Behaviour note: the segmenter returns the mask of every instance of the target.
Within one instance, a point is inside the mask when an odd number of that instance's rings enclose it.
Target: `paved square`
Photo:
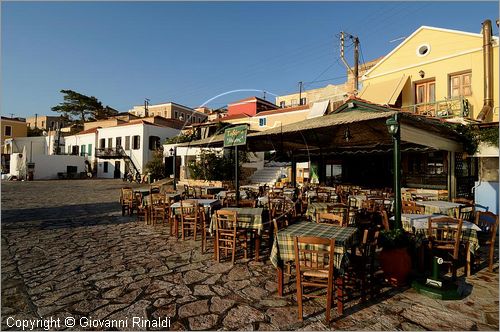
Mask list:
[[[89,323],[90,316],[95,321],[140,317],[152,321],[157,318],[170,318],[168,330],[190,329],[265,330],[326,330],[498,330],[498,264],[494,273],[482,271],[469,278],[463,289],[471,294],[459,301],[436,301],[418,294],[411,289],[393,290],[386,288],[376,300],[364,303],[348,302],[344,317],[332,311],[333,320],[328,327],[324,322],[324,305],[320,300],[306,301],[304,322],[298,321],[294,282],[286,283],[284,298],[278,297],[275,271],[267,256],[260,262],[238,260],[234,267],[227,263],[218,264],[213,259],[213,249],[202,255],[200,241],[181,241],[169,236],[167,226],[149,226],[136,222],[135,217],[122,217],[118,202],[119,190],[124,184],[121,180],[62,180],[30,182],[2,182],[2,329],[7,330],[14,319],[74,317],[76,322]],[[101,330],[107,327],[93,326],[84,327],[89,330]],[[130,325],[118,329],[139,329]],[[83,329],[78,325],[72,329]]]

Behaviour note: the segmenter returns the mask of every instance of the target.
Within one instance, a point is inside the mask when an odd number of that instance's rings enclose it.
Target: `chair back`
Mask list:
[[[199,206],[197,201],[195,200],[181,200],[180,203],[180,212],[181,222],[190,221],[198,218],[198,210],[199,212],[198,206]]]
[[[452,199],[452,202],[457,203],[465,204],[467,206],[474,206],[474,201],[470,199],[459,197],[457,197]]]
[[[363,233],[362,241],[360,245],[359,246],[359,250],[363,258],[374,257],[378,244],[379,231],[378,230],[374,231],[367,229],[365,229]]]
[[[388,231],[390,230],[388,214],[386,210],[385,210],[380,211],[380,212],[382,219],[382,223],[384,230]]]
[[[200,187],[193,187],[194,198],[201,198],[202,194],[202,188]]]
[[[402,213],[409,214],[423,214],[425,209],[423,208],[425,207],[417,206],[417,205],[415,201],[409,201],[403,200],[401,206]]]
[[[218,231],[222,230],[223,231],[234,231],[234,234],[236,234],[237,224],[237,211],[234,211],[221,209],[216,211],[216,230]]]
[[[344,217],[343,216],[332,213],[317,213],[316,216],[316,222],[319,223],[335,225],[343,227],[347,225],[347,224]]]
[[[253,208],[256,207],[256,200],[250,199],[241,199],[240,201],[239,199],[238,207],[249,207]]]
[[[303,272],[316,271],[323,276],[326,269],[328,271],[327,278],[333,282],[334,260],[335,239],[329,239],[318,237],[294,237],[295,263],[298,277]]]
[[[150,185],[149,190],[150,194],[156,193],[160,193],[162,188],[161,185]]]
[[[125,187],[121,188],[120,200],[122,204],[128,204],[133,202],[134,198],[134,193],[132,188],[130,187]]]
[[[289,224],[288,217],[285,215],[283,215],[272,219],[273,225],[273,231],[275,238],[277,235],[278,231],[282,229],[287,227]]]
[[[497,215],[493,213],[488,211],[487,212],[477,211],[475,219],[475,224],[482,229],[481,236],[486,241],[481,242],[493,243],[494,245],[499,222],[499,219]]]
[[[165,204],[165,195],[161,193],[157,192],[159,193],[151,193],[149,196],[150,202],[152,206],[164,206]]]
[[[428,238],[433,249],[434,248],[447,250],[451,252],[454,259],[458,259],[460,243],[460,239],[462,231],[463,220],[450,217],[433,218],[429,216],[428,223]]]

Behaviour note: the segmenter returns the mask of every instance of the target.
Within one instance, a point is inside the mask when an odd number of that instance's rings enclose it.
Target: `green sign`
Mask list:
[[[248,125],[242,125],[234,127],[228,128],[227,128],[224,133],[224,147],[229,147],[233,146],[244,145],[246,144],[247,126]]]

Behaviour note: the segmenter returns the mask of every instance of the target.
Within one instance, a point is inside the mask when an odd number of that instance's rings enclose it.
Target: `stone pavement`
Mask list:
[[[122,217],[118,202],[119,188],[125,184],[119,180],[60,180],[62,181],[2,182],[2,274],[2,330],[10,329],[6,324],[9,316],[19,319],[59,317],[74,317],[78,323],[84,317],[99,320],[123,319],[138,316],[152,320],[156,318],[170,317],[170,330],[334,330],[499,330],[498,264],[493,274],[484,270],[475,274],[463,283],[464,292],[471,293],[461,301],[440,301],[427,298],[410,289],[393,289],[385,287],[375,300],[362,303],[355,301],[347,303],[346,312],[341,318],[332,310],[333,321],[327,326],[324,322],[324,300],[310,300],[305,303],[304,322],[298,321],[294,280],[286,285],[284,297],[278,297],[275,270],[267,259],[257,262],[239,259],[233,267],[227,263],[216,263],[213,259],[213,249],[202,255],[199,241],[181,241],[169,236],[166,226],[149,226],[136,222],[135,217]],[[93,325],[86,330],[100,330],[106,328]],[[140,329],[130,325],[126,326],[114,329]],[[81,325],[71,329],[82,330]]]

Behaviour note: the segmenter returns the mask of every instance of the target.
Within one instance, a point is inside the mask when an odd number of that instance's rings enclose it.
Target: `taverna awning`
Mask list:
[[[395,79],[373,84],[369,83],[359,92],[358,97],[362,99],[367,100],[374,103],[382,105],[394,105],[396,101],[402,90],[409,78],[408,76],[403,75],[396,79]]]
[[[421,146],[441,150],[459,152],[464,151],[460,136],[445,123],[439,120],[427,118],[368,103],[358,99],[350,99],[331,114],[286,125],[268,130],[247,135],[247,149],[251,151],[293,151],[295,155],[302,152],[321,151],[321,153],[338,152],[346,150],[366,150],[392,147],[392,137],[387,131],[386,120],[396,114],[400,113],[401,131],[401,142],[409,147]],[[205,139],[182,144],[180,146],[203,147],[223,147],[223,134]]]

